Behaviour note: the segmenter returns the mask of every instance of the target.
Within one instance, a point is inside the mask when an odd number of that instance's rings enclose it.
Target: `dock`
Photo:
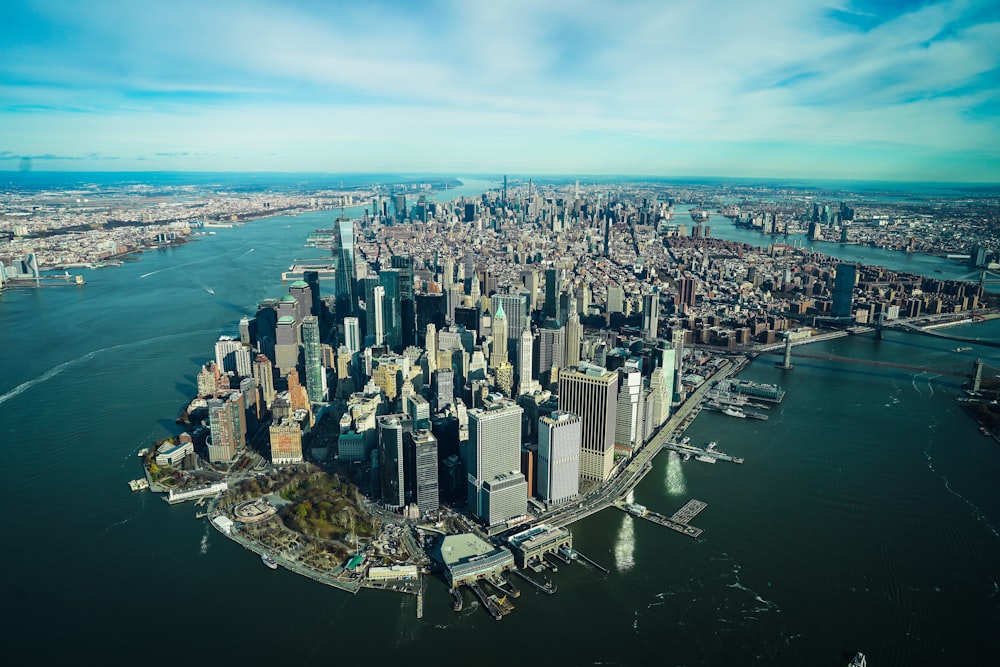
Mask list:
[[[688,454],[695,457],[701,456],[736,464],[742,464],[745,460],[741,457],[735,457],[714,449],[714,447],[702,448],[681,442],[666,442],[663,447],[682,454]]]
[[[625,504],[616,504],[619,508],[634,516],[648,520],[652,522],[693,538],[699,537],[704,531],[688,524],[691,520],[707,507],[707,503],[692,499],[670,517],[651,511],[642,506]]]
[[[582,553],[574,550],[575,555],[578,559],[583,561],[605,574],[609,574],[609,570],[595,561],[588,557]]]
[[[523,572],[515,569],[511,571],[545,594],[551,595],[557,593],[557,588],[550,580],[546,579],[546,584],[542,584],[536,581]]]

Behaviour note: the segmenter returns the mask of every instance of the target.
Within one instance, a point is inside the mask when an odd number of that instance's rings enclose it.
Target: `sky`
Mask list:
[[[523,174],[775,177],[978,182],[1000,182],[1000,4],[994,0],[814,2],[810,0],[581,0],[331,1],[305,0],[43,1],[0,2],[0,170],[363,172],[458,174]]]

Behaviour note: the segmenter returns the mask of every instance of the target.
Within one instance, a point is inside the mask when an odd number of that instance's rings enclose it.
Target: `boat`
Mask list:
[[[970,346],[967,346],[963,347],[958,347],[953,350],[953,352],[964,352],[971,351],[973,348]]]
[[[709,220],[710,216],[709,212],[701,209],[696,208],[690,210],[690,215],[693,221],[698,222],[703,222]]]
[[[690,460],[691,456],[691,454],[687,452],[683,454],[683,460],[686,461]]]
[[[710,441],[707,446],[706,450],[712,450],[716,448],[717,446],[717,442],[715,441]]]
[[[214,295],[215,293],[213,289],[211,288],[206,288],[207,291],[210,295]]]
[[[848,665],[848,667],[867,667],[866,658],[862,652],[858,652],[851,661]]]
[[[269,568],[273,570],[278,569],[278,563],[272,558],[266,554],[261,554],[261,561]]]
[[[712,464],[716,463],[716,457],[699,455],[694,458],[699,461]]]
[[[740,418],[745,418],[746,416],[742,409],[728,407],[724,409],[723,408],[722,413],[728,416]]]
[[[980,426],[979,430],[982,436],[989,436],[990,434],[989,430],[984,426]]]

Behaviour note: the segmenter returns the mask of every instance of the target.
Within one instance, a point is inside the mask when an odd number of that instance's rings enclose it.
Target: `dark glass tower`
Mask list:
[[[336,316],[339,323],[344,317],[353,314],[357,302],[354,291],[355,259],[354,234],[353,222],[342,217],[336,221],[334,254],[336,275],[335,280]]]

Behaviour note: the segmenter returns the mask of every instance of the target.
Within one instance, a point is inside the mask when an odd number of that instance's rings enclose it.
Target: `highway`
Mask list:
[[[704,397],[714,381],[727,378],[742,368],[743,364],[727,362],[719,370],[690,395],[687,399],[631,460],[626,463],[609,481],[583,496],[576,502],[539,516],[538,521],[563,527],[610,507],[627,496],[652,468],[653,459],[673,437],[675,433],[684,429],[700,408]]]

